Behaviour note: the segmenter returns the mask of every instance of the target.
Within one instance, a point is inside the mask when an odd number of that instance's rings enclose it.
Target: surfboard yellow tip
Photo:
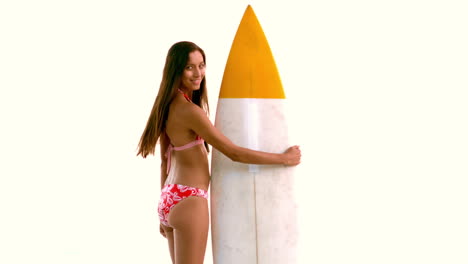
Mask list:
[[[249,4],[245,11],[232,44],[225,70],[219,96],[219,98],[285,98],[284,92],[274,58],[263,30],[250,4]]]

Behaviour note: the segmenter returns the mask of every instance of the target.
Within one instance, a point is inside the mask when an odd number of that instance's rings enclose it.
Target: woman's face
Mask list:
[[[198,51],[194,51],[189,54],[189,58],[184,70],[182,77],[182,88],[188,92],[200,89],[200,85],[205,75],[205,63],[202,54]]]

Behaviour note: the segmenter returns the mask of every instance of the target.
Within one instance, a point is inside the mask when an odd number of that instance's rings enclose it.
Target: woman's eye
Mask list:
[[[190,70],[194,67],[191,66],[187,66],[186,69]]]

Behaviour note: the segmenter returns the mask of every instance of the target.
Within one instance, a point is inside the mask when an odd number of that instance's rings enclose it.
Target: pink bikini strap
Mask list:
[[[183,93],[183,95],[187,101],[192,102],[192,101],[188,95],[186,94],[179,88],[178,90],[182,95]]]
[[[196,140],[189,143],[185,145],[177,147],[173,146],[172,149],[176,151],[184,150],[192,147],[196,145],[202,144],[204,143],[203,139],[199,138],[201,139],[196,139]]]
[[[171,154],[173,150],[176,151],[184,150],[200,144],[204,144],[204,140],[201,137],[197,136],[196,140],[193,141],[187,144],[182,146],[176,147],[171,144],[170,143],[165,154],[165,156],[167,159],[167,172],[168,174],[170,169],[171,163]]]

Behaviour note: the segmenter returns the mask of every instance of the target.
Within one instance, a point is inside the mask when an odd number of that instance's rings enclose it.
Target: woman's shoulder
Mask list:
[[[190,102],[187,101],[183,98],[178,97],[180,96],[176,96],[172,101],[170,104],[170,110],[176,112],[182,112],[187,110],[189,105],[190,105]]]
[[[202,109],[198,106],[195,104],[188,101],[184,98],[182,98],[176,97],[171,104],[170,109],[177,118],[177,119],[190,121],[192,119],[197,116]]]

